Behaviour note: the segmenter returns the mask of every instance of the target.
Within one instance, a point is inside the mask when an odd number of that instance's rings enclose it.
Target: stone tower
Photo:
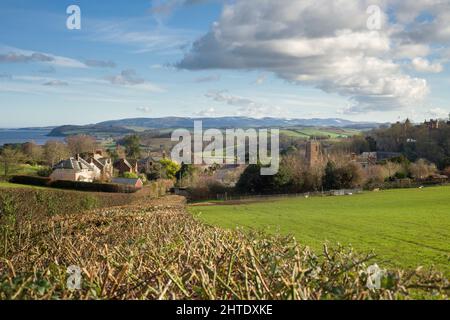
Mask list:
[[[306,145],[306,160],[308,167],[312,167],[319,163],[320,157],[320,142],[313,140],[309,140]]]

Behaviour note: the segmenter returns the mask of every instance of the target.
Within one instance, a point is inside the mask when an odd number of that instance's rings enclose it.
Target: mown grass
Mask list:
[[[341,197],[322,197],[286,199],[277,201],[237,205],[219,205],[191,207],[190,211],[203,222],[227,228],[243,227],[247,229],[261,230],[273,234],[293,235],[299,243],[310,246],[314,249],[320,249],[324,242],[337,243],[344,245],[351,245],[360,252],[367,252],[374,250],[377,255],[377,262],[382,265],[411,269],[419,266],[434,267],[450,275],[450,186],[419,189],[393,190]]]
[[[367,285],[368,274],[367,267],[372,263],[370,255],[359,255],[350,249],[325,247],[317,253],[299,245],[290,237],[268,236],[264,234],[233,231],[208,226],[198,221],[185,211],[184,199],[177,197],[167,197],[159,200],[141,201],[129,206],[103,209],[75,215],[55,215],[37,219],[32,216],[19,222],[5,215],[1,230],[8,242],[0,242],[0,299],[290,299],[409,299],[414,298],[447,299],[449,289],[448,281],[439,274],[420,271],[405,272],[400,270],[384,271],[380,289],[369,289]],[[68,266],[78,266],[81,270],[81,290],[69,290],[67,270]],[[6,212],[14,212],[13,205],[8,205]]]

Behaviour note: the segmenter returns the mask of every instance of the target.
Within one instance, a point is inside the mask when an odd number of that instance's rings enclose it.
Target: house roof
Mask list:
[[[78,160],[72,157],[72,158],[67,159],[60,162],[54,166],[54,169],[59,169],[74,170],[78,171],[85,170],[92,170],[92,167],[84,160],[80,158]]]
[[[114,167],[116,167],[121,163],[125,164],[125,165],[131,169],[132,169],[136,166],[137,162],[136,160],[119,159],[114,163]]]

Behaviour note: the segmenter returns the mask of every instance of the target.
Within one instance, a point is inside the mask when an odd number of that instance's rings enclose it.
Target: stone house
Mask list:
[[[106,181],[110,181],[113,177],[113,164],[111,159],[109,158],[103,157],[102,153],[103,152],[99,151],[97,153],[91,154],[87,156],[86,161],[100,170],[100,175],[96,178],[99,180]]]
[[[89,163],[81,158],[73,158],[73,157],[66,160],[63,160],[53,167],[53,171],[49,178],[53,181],[60,180],[67,181],[71,181],[92,182],[98,178],[101,173],[100,169]]]
[[[123,175],[125,173],[133,173],[137,174],[138,172],[138,162],[135,160],[119,159],[113,164],[114,169],[118,171],[119,175]]]

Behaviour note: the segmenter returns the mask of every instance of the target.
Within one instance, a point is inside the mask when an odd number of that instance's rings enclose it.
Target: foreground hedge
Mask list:
[[[10,245],[0,261],[0,300],[5,299],[407,299],[422,298],[447,299],[449,289],[448,280],[441,274],[418,269],[409,271],[395,270],[385,270],[379,289],[368,289],[367,282],[369,274],[368,267],[378,261],[373,255],[361,255],[348,248],[324,246],[323,252],[313,252],[289,237],[275,237],[257,233],[225,230],[205,225],[186,213],[183,200],[177,197],[170,197],[124,207],[94,211],[78,216],[68,215],[51,217],[38,221],[29,221],[36,227],[31,227],[27,224],[15,227],[13,236],[9,238]],[[67,270],[68,266],[78,266],[81,270],[81,290],[70,291],[67,284]]]
[[[167,192],[167,181],[159,181],[153,182],[142,190],[136,193],[107,193],[87,192],[71,191],[52,189],[12,188],[14,189],[2,188],[0,191],[0,226],[1,224],[1,218],[9,215],[13,216],[16,221],[24,218],[37,219],[58,214],[68,214],[81,213],[87,210],[117,206],[123,206],[138,201],[144,201],[162,196]]]
[[[98,192],[113,193],[133,193],[138,191],[140,189],[137,189],[132,186],[109,183],[90,182],[72,181],[65,181],[61,180],[53,181],[49,178],[45,177],[27,176],[13,176],[10,180],[11,183],[27,185],[47,187],[62,189],[74,190],[81,191]]]

